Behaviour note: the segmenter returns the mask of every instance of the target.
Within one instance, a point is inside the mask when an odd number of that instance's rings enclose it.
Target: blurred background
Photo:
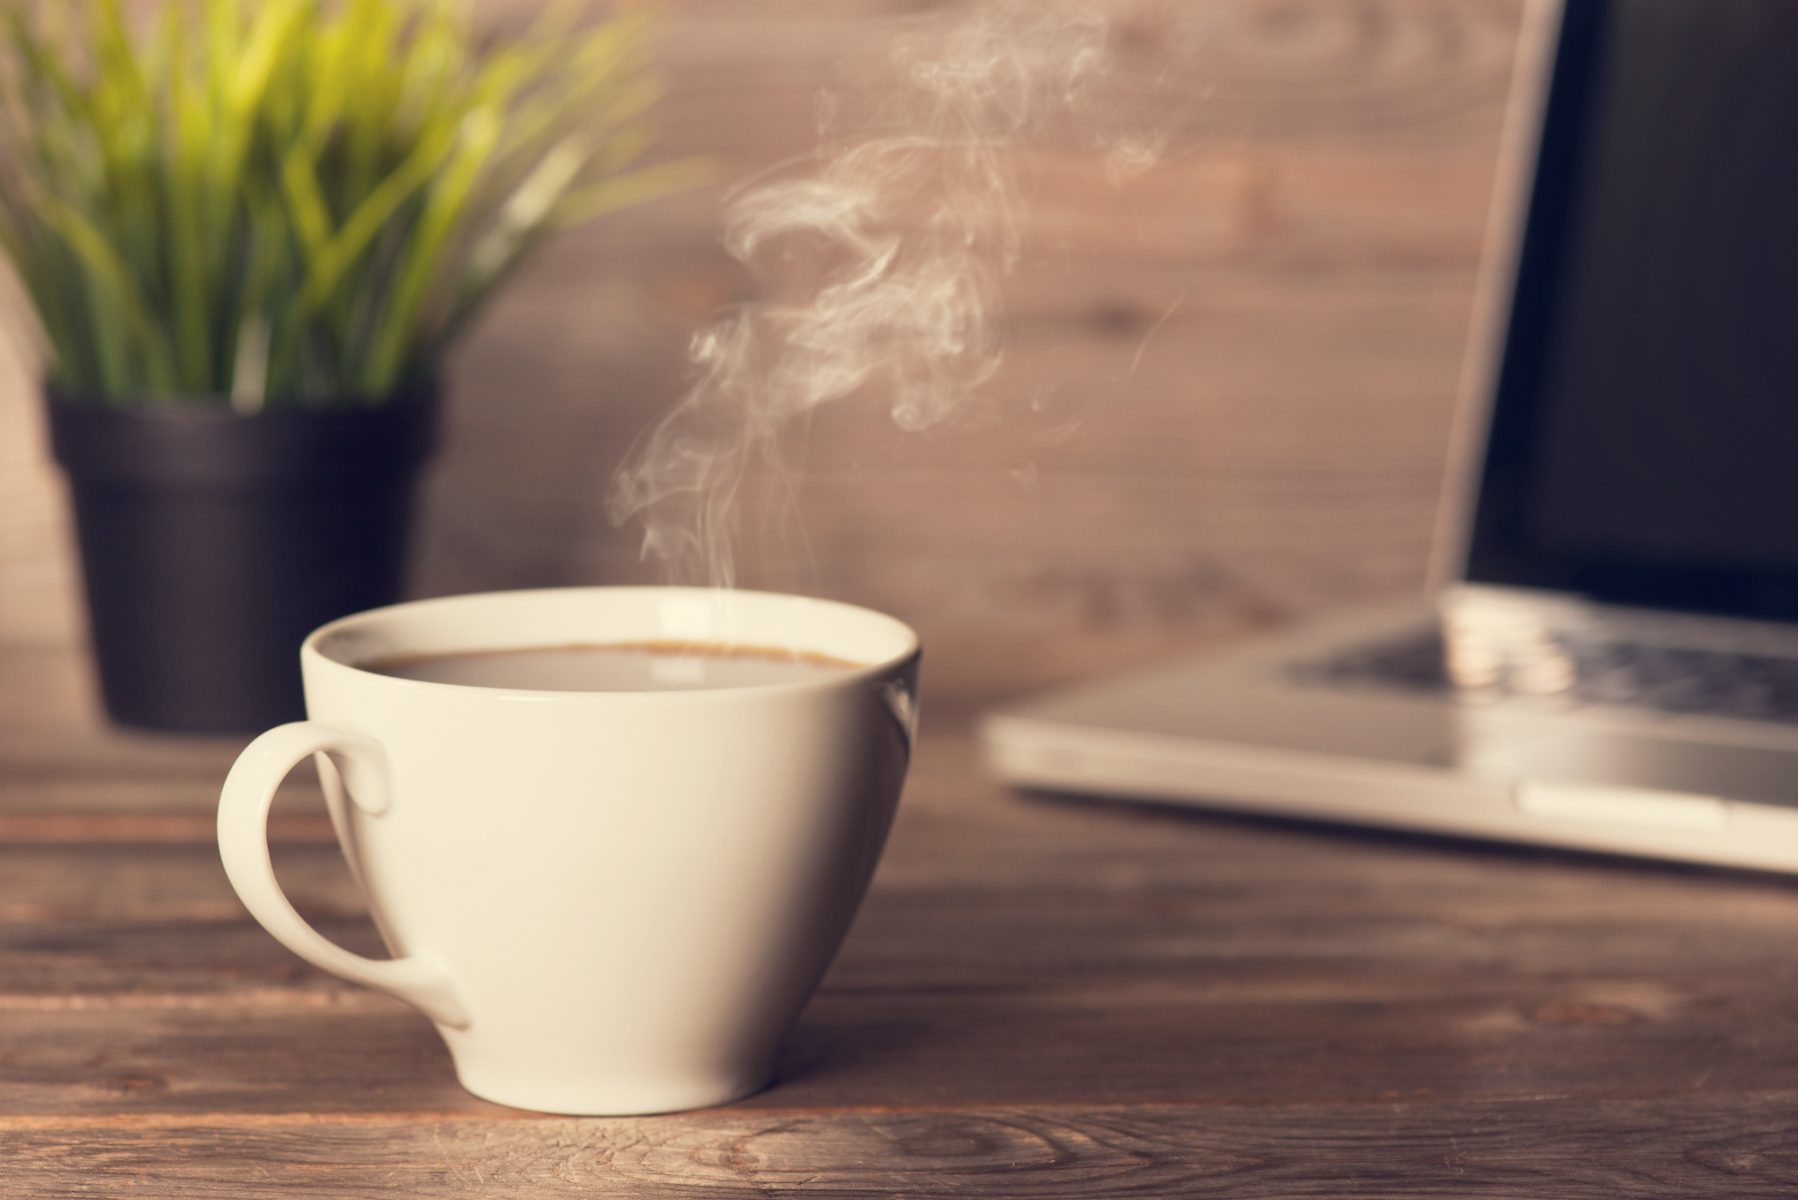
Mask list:
[[[1516,0],[1198,0],[1109,5],[1124,72],[1156,82],[1136,99],[1169,142],[1157,166],[1117,183],[1086,144],[1031,146],[1018,163],[1025,196],[1023,263],[1006,288],[1004,369],[969,416],[918,436],[898,432],[880,404],[842,404],[819,413],[808,434],[798,508],[804,534],[744,551],[741,583],[832,596],[892,611],[924,632],[937,715],[1047,683],[1126,666],[1340,605],[1418,591],[1425,576],[1518,19]],[[635,438],[681,394],[689,339],[719,307],[753,297],[751,279],[718,245],[720,199],[730,187],[815,148],[820,92],[849,95],[885,61],[896,28],[949,15],[959,5],[859,0],[667,0],[652,51],[669,89],[654,114],[663,155],[711,158],[713,182],[621,212],[560,239],[526,268],[457,353],[449,375],[443,442],[424,486],[410,591],[419,595],[539,585],[656,582],[657,566],[638,560],[639,530],[610,526],[602,509],[611,475]],[[31,353],[9,337],[0,360],[0,644],[30,703],[8,717],[17,735],[99,723],[83,658],[79,585],[61,480],[49,457]],[[477,22],[499,36],[535,15],[538,0],[472,0]]]

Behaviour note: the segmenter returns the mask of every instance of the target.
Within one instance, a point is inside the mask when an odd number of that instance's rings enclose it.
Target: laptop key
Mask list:
[[[1427,629],[1406,636],[1350,648],[1323,659],[1294,664],[1295,676],[1325,685],[1460,694],[1473,701],[1509,696],[1553,696],[1576,703],[1632,707],[1673,714],[1699,714],[1747,720],[1798,723],[1798,658],[1636,643],[1584,632],[1535,630],[1522,639],[1472,639],[1452,647],[1439,630]]]

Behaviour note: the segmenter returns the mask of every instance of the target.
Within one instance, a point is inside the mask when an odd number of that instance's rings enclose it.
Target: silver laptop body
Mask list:
[[[1235,653],[1039,697],[988,715],[981,734],[990,766],[1004,781],[1027,787],[1784,871],[1798,871],[1798,532],[1798,414],[1798,372],[1778,357],[1798,346],[1798,265],[1785,224],[1766,229],[1771,266],[1743,257],[1728,233],[1760,210],[1798,212],[1798,172],[1746,174],[1712,144],[1753,143],[1753,113],[1779,112],[1798,129],[1798,88],[1781,81],[1798,49],[1798,7],[1783,0],[1546,0],[1528,5],[1506,132],[1431,596],[1420,602],[1353,616]],[[1665,247],[1679,203],[1641,204],[1604,171],[1648,189],[1694,188],[1693,246]],[[1666,145],[1687,138],[1703,167],[1672,165],[1684,185],[1654,179]],[[1695,370],[1711,382],[1699,407],[1654,397]],[[1724,289],[1693,317],[1677,287],[1654,288],[1655,271],[1682,287]],[[1791,328],[1787,348],[1753,323],[1770,306]],[[1674,59],[1710,64],[1715,84],[1672,77]],[[1731,433],[1688,437],[1679,425],[1697,410]],[[1641,289],[1605,281],[1623,270],[1645,272]],[[1660,437],[1662,460],[1627,458]],[[1659,236],[1631,249],[1631,221]],[[1721,455],[1727,470],[1707,481],[1704,459]],[[1609,301],[1578,288],[1622,288]]]

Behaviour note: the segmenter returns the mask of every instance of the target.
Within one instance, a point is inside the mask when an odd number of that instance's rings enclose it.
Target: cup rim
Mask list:
[[[405,601],[352,613],[322,625],[306,637],[299,648],[303,666],[366,681],[440,695],[561,702],[693,702],[699,698],[802,691],[880,679],[921,655],[921,638],[909,624],[878,610],[841,601],[796,594],[752,589],[641,585],[597,585],[511,589],[463,593]],[[331,637],[372,621],[401,619],[409,613],[530,597],[573,597],[582,594],[609,595],[632,594],[715,599],[726,596],[752,598],[752,602],[776,601],[838,611],[881,624],[902,638],[901,649],[877,659],[801,680],[673,690],[588,691],[507,687],[413,679],[383,674],[327,654],[323,646]]]

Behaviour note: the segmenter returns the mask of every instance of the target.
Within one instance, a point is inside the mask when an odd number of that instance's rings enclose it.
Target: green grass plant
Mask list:
[[[437,378],[446,350],[522,261],[554,233],[691,182],[692,163],[642,166],[658,84],[643,55],[646,17],[634,12],[589,24],[580,4],[550,1],[530,29],[509,38],[481,38],[455,0],[167,0],[136,28],[119,0],[0,0],[0,247],[13,265],[48,343],[48,380],[64,394],[100,402],[228,404],[244,412],[283,404],[376,403]]]

